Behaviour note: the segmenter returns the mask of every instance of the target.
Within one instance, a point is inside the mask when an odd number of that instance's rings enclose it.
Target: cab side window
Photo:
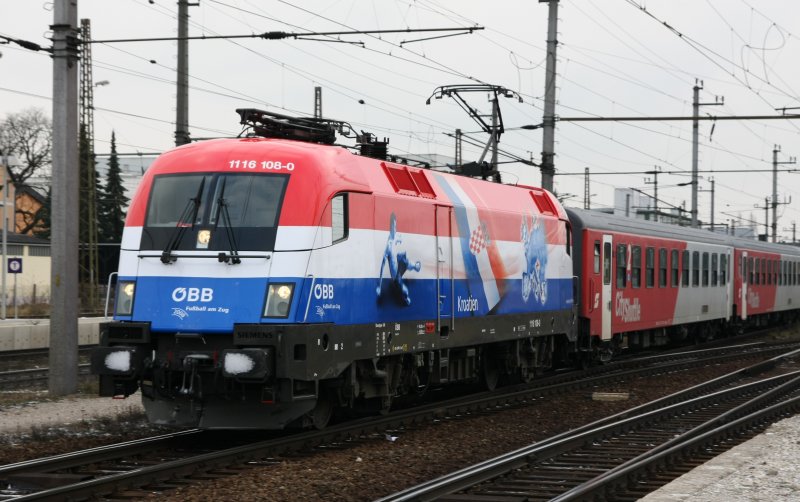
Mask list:
[[[331,204],[332,242],[335,243],[345,240],[348,236],[349,231],[348,218],[348,201],[347,194],[338,194],[332,199]]]

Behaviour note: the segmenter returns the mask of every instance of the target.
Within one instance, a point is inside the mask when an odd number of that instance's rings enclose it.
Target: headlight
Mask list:
[[[264,317],[273,317],[284,318],[288,317],[293,293],[294,283],[277,283],[268,285],[267,299],[264,311]]]
[[[120,281],[117,286],[117,294],[115,306],[117,315],[128,316],[132,314],[133,303],[135,294],[135,282],[131,281]]]
[[[197,242],[196,247],[199,249],[207,249],[211,238],[211,231],[206,229],[199,231],[197,235]]]

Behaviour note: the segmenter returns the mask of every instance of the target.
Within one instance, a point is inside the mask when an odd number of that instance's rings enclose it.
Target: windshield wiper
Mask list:
[[[179,245],[187,228],[194,229],[200,205],[205,182],[205,176],[203,176],[197,192],[196,197],[190,199],[182,213],[161,256],[161,262],[165,264],[169,264],[178,259],[172,253]],[[191,217],[191,223],[187,222],[187,217]]]
[[[238,264],[242,262],[238,255],[238,248],[232,227],[228,206],[224,198],[227,177],[223,177],[222,186],[220,190],[220,195],[217,201],[217,209],[214,222],[215,231],[219,223],[220,212],[224,220],[224,224],[226,229],[226,233],[230,246],[230,254],[221,251],[218,256],[218,260],[225,263]]]

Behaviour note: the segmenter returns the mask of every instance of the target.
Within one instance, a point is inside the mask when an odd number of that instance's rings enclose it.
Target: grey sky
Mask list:
[[[444,134],[454,130],[477,131],[477,127],[451,99],[425,101],[438,85],[484,82],[504,86],[523,94],[524,104],[508,98],[500,103],[507,128],[541,123],[547,6],[536,1],[393,0],[361,1],[200,0],[200,7],[191,7],[191,35],[260,33],[266,31],[336,31],[481,25],[487,30],[468,35],[400,45],[400,41],[431,35],[350,36],[345,39],[364,42],[366,46],[311,41],[211,40],[190,42],[190,131],[194,138],[238,134],[236,107],[259,107],[290,114],[313,112],[313,87],[323,86],[323,115],[350,122],[355,128],[389,138],[392,153],[453,153],[453,140]],[[776,113],[774,107],[800,107],[800,4],[795,0],[562,0],[559,7],[558,114],[564,117],[588,115],[617,116],[691,115],[692,88],[696,78],[704,80],[703,103],[724,95],[726,105],[702,107],[703,115],[762,115]],[[93,44],[94,80],[111,82],[95,90],[96,151],[107,152],[112,128],[116,131],[119,151],[162,151],[174,145],[175,42]],[[653,191],[641,174],[613,176],[602,173],[647,171],[658,165],[665,171],[691,171],[691,122],[655,122],[557,124],[556,173],[582,172],[587,165],[592,171],[592,206],[612,205],[614,185]],[[700,169],[771,170],[773,144],[782,145],[781,162],[800,154],[800,121],[722,122],[701,124]],[[91,19],[94,40],[176,35],[176,2],[172,0],[79,0],[79,16]],[[13,45],[0,45],[0,116],[34,106],[51,113],[52,62],[47,54],[30,52]],[[724,222],[731,214],[763,222],[764,211],[753,207],[771,193],[771,172],[702,174],[701,189],[709,189],[708,175],[716,179],[716,222]],[[0,0],[0,34],[45,44],[52,18],[51,4],[21,0]],[[779,207],[779,231],[800,219],[800,174],[780,173],[779,199],[792,197],[792,205]],[[539,161],[542,131],[508,130],[500,147],[518,156]],[[659,198],[676,205],[690,201],[690,188],[674,186],[689,180],[688,176],[659,175]],[[518,164],[504,164],[505,181],[539,185],[539,170]],[[567,204],[583,203],[583,176],[556,176],[556,191],[576,195]],[[711,194],[700,192],[700,217],[707,221]],[[474,95],[472,103],[488,114],[490,109],[484,96]],[[478,158],[481,149],[465,145],[464,160]],[[662,20],[685,36],[681,37],[661,25]]]

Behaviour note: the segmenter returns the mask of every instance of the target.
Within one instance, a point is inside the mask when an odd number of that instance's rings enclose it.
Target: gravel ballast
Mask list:
[[[180,501],[206,500],[337,501],[365,501],[377,499],[421,482],[499,455],[606,416],[638,405],[750,364],[738,362],[624,382],[602,388],[580,390],[552,399],[543,399],[528,406],[492,413],[484,413],[419,426],[411,430],[401,430],[372,435],[344,445],[276,459],[273,465],[245,469],[239,475],[204,481],[173,491],[152,494],[152,499]],[[0,429],[4,437],[0,455],[1,464],[162,433],[164,429],[151,428],[144,421],[137,395],[123,401],[100,398],[72,398],[58,401],[0,407]],[[627,394],[628,399],[607,401],[591,399],[595,392]],[[745,500],[728,494],[721,498],[710,498],[714,493],[693,500]],[[797,452],[789,451],[783,461],[790,465]],[[770,458],[784,455],[779,448],[770,453]],[[765,475],[765,482],[778,477]],[[112,417],[123,416],[118,423]],[[747,469],[737,474],[747,476]]]

